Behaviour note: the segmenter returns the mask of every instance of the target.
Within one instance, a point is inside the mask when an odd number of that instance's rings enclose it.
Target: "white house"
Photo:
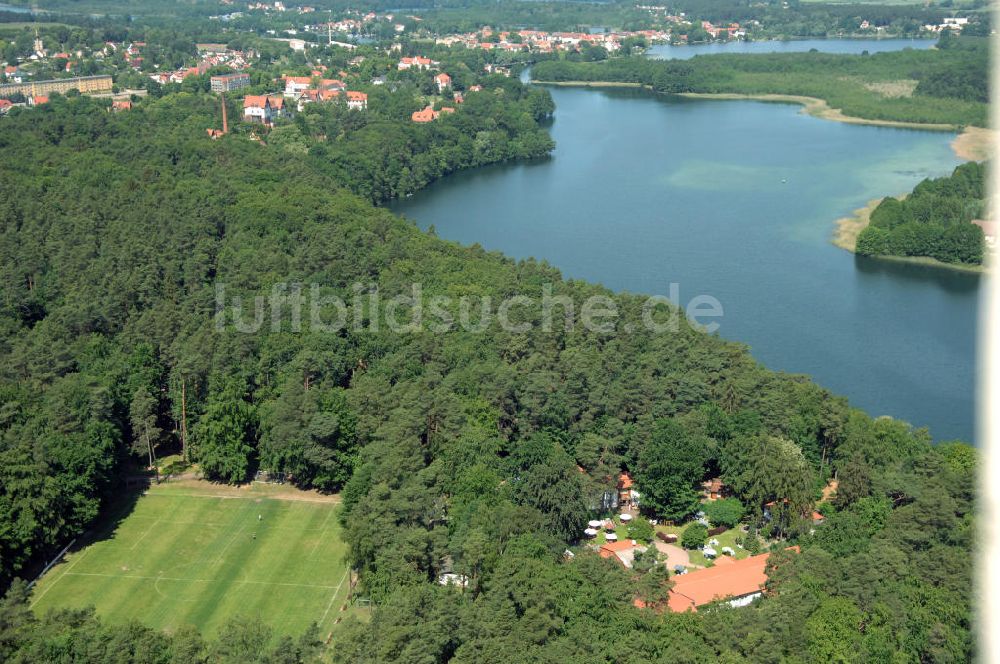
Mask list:
[[[312,86],[310,77],[304,76],[284,76],[285,86],[284,95],[287,97],[295,97]]]
[[[400,71],[412,69],[425,70],[429,70],[437,67],[441,63],[421,56],[417,56],[413,57],[402,57],[397,66]]]
[[[367,110],[367,105],[368,96],[365,92],[352,91],[346,91],[347,103],[348,108],[356,110]]]
[[[257,122],[268,125],[273,124],[274,120],[284,116],[285,112],[284,100],[281,96],[259,95],[248,95],[244,100],[244,116],[246,120],[253,122]]]

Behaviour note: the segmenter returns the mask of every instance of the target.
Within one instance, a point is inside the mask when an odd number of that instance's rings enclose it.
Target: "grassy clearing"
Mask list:
[[[898,80],[873,82],[863,82],[862,84],[865,88],[882,96],[887,98],[912,97],[918,83],[916,79],[902,79]]]
[[[749,553],[745,550],[736,546],[736,539],[742,535],[740,528],[736,526],[720,534],[707,538],[719,540],[719,545],[713,547],[721,553],[722,547],[731,547],[735,552],[735,559],[742,559],[748,557]],[[693,521],[680,526],[671,526],[659,525],[654,529],[658,532],[663,532],[667,534],[674,534],[678,536],[677,546],[679,546],[684,531],[695,522]],[[690,561],[693,566],[710,567],[714,565],[713,561],[705,557],[700,550],[688,550]]]
[[[194,480],[154,486],[132,506],[122,506],[119,518],[113,516],[83,547],[72,552],[35,585],[32,606],[39,613],[53,608],[95,606],[99,614],[117,623],[133,619],[168,631],[189,623],[211,636],[225,620],[237,614],[258,616],[273,627],[277,635],[299,635],[311,622],[319,623],[323,637],[331,632],[346,600],[349,583],[335,501],[327,497],[283,487],[256,485],[246,488],[222,487]]]

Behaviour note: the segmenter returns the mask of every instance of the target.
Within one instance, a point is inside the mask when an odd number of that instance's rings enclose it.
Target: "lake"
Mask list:
[[[920,266],[861,259],[828,243],[836,220],[877,197],[906,192],[925,177],[948,174],[959,162],[948,147],[952,134],[836,123],[803,115],[797,105],[673,98],[627,89],[552,88],[557,110],[551,130],[558,147],[550,160],[484,168],[451,176],[391,207],[426,228],[433,223],[439,236],[520,257],[546,259],[569,277],[586,279],[616,290],[667,295],[672,282],[679,285],[682,304],[701,293],[716,297],[725,309],[719,335],[749,344],[753,355],[771,369],[805,374],[874,415],[891,415],[931,429],[935,439],[972,439],[978,275]]]
[[[937,44],[935,39],[910,39],[889,38],[885,39],[811,39],[780,41],[743,41],[702,43],[689,45],[673,46],[666,44],[654,45],[647,50],[648,57],[659,59],[688,59],[697,55],[745,53],[781,53],[806,52],[815,49],[821,52],[850,54],[873,53],[902,50],[906,48],[927,49]]]

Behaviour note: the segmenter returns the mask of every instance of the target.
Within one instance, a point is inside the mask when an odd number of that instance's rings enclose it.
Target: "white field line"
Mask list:
[[[225,545],[214,560],[206,564],[209,566],[220,564],[224,561],[224,557],[225,553],[236,541],[241,532],[246,528],[245,518],[244,523],[238,527],[231,539]],[[234,521],[244,514],[243,513],[247,511],[247,507],[252,507],[254,503],[249,503],[234,517]]]
[[[319,547],[323,542],[323,536],[325,533],[328,522],[334,511],[335,510],[330,509],[320,528],[320,534],[314,546],[307,559],[311,561]],[[307,530],[302,532],[308,532]]]
[[[50,569],[60,562],[69,550],[76,542],[78,538],[73,538],[44,568],[27,586],[30,591],[44,575],[47,574]]]
[[[318,624],[322,625],[325,621],[329,612],[333,605],[340,590],[350,571],[350,567],[347,568],[340,582],[334,591],[321,619]]]
[[[134,550],[145,537],[151,533],[156,526],[160,523],[160,519],[156,519],[153,523],[133,544],[130,548],[130,551]]]
[[[62,578],[68,575],[98,577],[118,579],[122,578],[157,581],[162,580],[183,582],[216,583],[216,579],[203,579],[178,577],[78,572],[71,571],[86,555],[91,550],[89,546],[80,551],[64,572],[58,577],[40,594],[32,600],[30,607],[34,607]],[[230,582],[236,584],[265,585],[287,587],[310,588],[325,590],[333,590],[333,594],[323,616],[325,620],[349,572],[348,568],[338,586],[270,581],[240,580]],[[160,518],[155,518],[154,522],[129,550],[133,550],[158,524],[189,525],[213,525],[220,527],[230,524],[207,524],[203,522],[176,522],[164,521]],[[212,566],[223,562],[225,554],[246,527],[245,521],[215,558],[205,562],[205,566]],[[200,498],[250,498],[250,496],[231,496],[221,495],[168,493],[160,494],[150,494],[145,495],[174,496]],[[330,510],[320,529],[308,529],[304,532],[325,531],[334,510]],[[238,521],[240,516],[255,503],[250,503],[237,513],[233,521]],[[305,500],[299,502],[306,502],[324,504],[335,504],[330,501]],[[318,543],[309,557],[316,551]],[[154,518],[138,515],[141,518]],[[273,530],[285,530],[279,527]],[[290,531],[296,529],[288,527]]]
[[[33,608],[37,602],[41,600],[49,590],[53,587],[73,569],[85,556],[89,550],[89,546],[80,551],[80,555],[71,562],[67,569],[48,586],[43,592],[33,599],[28,608]]]

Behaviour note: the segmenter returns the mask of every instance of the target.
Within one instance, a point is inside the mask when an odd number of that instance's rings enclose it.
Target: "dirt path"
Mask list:
[[[687,567],[691,566],[690,559],[688,552],[679,546],[658,541],[656,541],[655,546],[660,553],[666,556],[666,564],[671,571],[675,566],[680,565]]]
[[[315,503],[328,503],[335,504],[341,502],[339,494],[324,494],[311,490],[301,490],[289,485],[254,482],[249,484],[234,486],[219,484],[199,479],[176,479],[150,488],[150,491],[177,494],[187,493],[193,495],[223,498],[267,498],[271,499]]]

